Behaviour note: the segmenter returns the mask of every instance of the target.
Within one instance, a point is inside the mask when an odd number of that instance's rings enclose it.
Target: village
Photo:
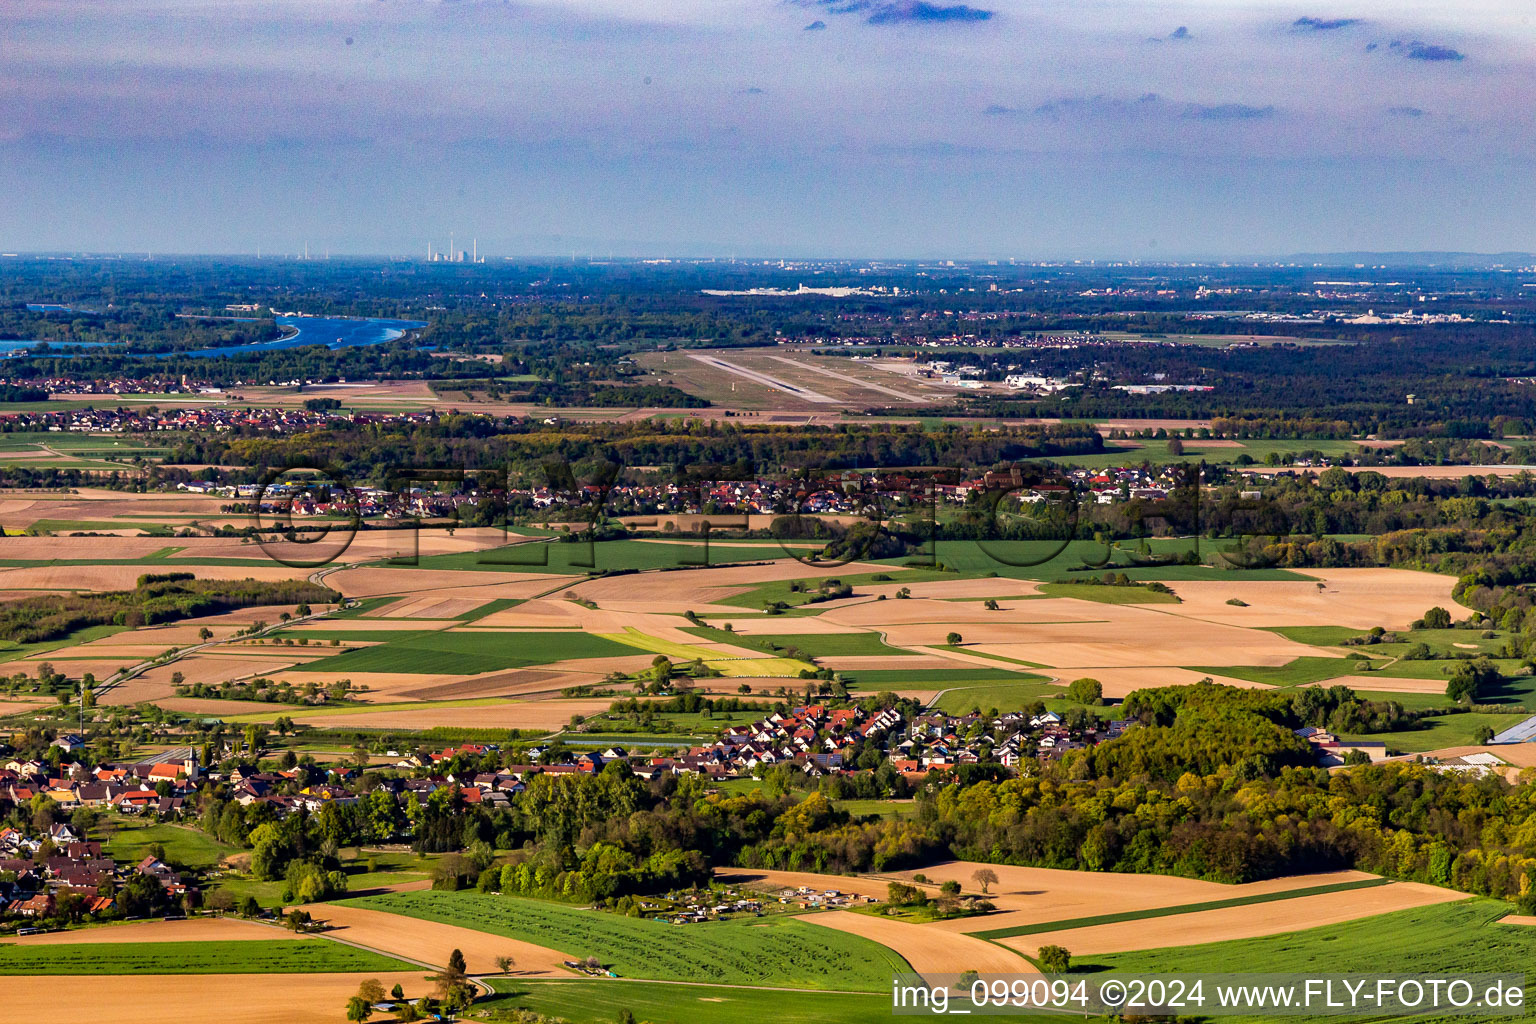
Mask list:
[[[813,703],[773,713],[751,724],[726,726],[716,742],[665,755],[632,754],[619,745],[572,754],[565,748],[542,743],[504,751],[500,745],[473,743],[415,752],[387,751],[395,760],[367,768],[351,763],[319,764],[309,759],[285,768],[256,757],[236,740],[221,748],[228,771],[202,763],[209,757],[192,746],[164,750],[139,762],[86,764],[82,736],[62,733],[39,758],[12,757],[0,763],[0,807],[24,813],[36,827],[0,828],[0,920],[87,919],[133,912],[186,913],[203,905],[198,885],[155,856],[117,864],[86,836],[89,824],[105,815],[144,821],[192,821],[205,795],[215,793],[275,820],[366,800],[425,804],[434,793],[450,789],[456,806],[508,810],[534,775],[592,775],[619,761],[643,780],[694,773],[714,783],[752,779],[781,766],[802,776],[812,788],[823,778],[882,770],[892,777],[923,777],[969,765],[991,764],[1002,770],[1016,769],[1025,758],[1049,759],[1120,734],[1125,723],[1054,712],[950,715],[926,711],[907,721],[896,708],[838,707]],[[760,900],[737,897],[720,903],[715,896],[678,896],[666,914],[687,921],[763,912]],[[840,907],[853,898],[845,893],[810,891],[779,894],[781,904]],[[397,814],[402,829],[414,814]]]

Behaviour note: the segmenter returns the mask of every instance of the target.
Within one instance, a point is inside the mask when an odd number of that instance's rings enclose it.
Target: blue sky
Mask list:
[[[1525,2],[1282,2],[1271,0],[368,0],[9,0],[0,6],[0,190],[0,249],[209,251],[415,253],[453,233],[495,254],[583,253],[1167,258],[1364,249],[1532,250],[1536,203],[1536,28]]]

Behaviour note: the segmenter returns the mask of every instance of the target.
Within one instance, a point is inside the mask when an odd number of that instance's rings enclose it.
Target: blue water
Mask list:
[[[28,303],[26,308],[30,311],[47,313],[56,312],[82,313],[96,315],[94,311],[77,309],[68,305],[40,303]]]
[[[209,357],[323,344],[332,349],[367,346],[393,341],[403,336],[406,331],[427,326],[426,322],[373,318],[278,317],[276,321],[280,326],[297,328],[297,334],[272,341],[157,354],[163,356]],[[51,353],[63,356],[81,354],[66,350],[108,347],[113,347],[118,343],[104,342],[50,342],[30,340],[0,340],[0,358],[29,355],[32,348],[47,345],[58,351]]]
[[[408,330],[427,326],[426,322],[371,318],[280,317],[275,320],[280,326],[297,328],[298,334],[278,340],[242,345],[217,347],[169,354],[182,356],[203,357],[293,348],[310,345],[323,344],[332,349],[367,346],[397,340]]]

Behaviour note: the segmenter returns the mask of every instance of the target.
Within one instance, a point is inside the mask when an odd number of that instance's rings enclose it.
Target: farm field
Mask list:
[[[891,973],[908,969],[900,957],[874,942],[851,934],[831,938],[792,916],[741,920],[682,927],[521,898],[468,892],[423,892],[392,894],[345,901],[340,905],[382,911],[548,945],[573,958],[596,955],[620,977],[819,989],[879,991],[888,986]]]
[[[437,673],[450,664],[463,675],[546,664],[562,660],[620,656],[632,653],[633,648],[606,638],[582,633],[430,632],[399,634],[359,631],[341,634],[337,639],[357,638],[377,644],[333,655],[306,664],[306,671],[342,673],[352,672]]]
[[[981,930],[968,933],[989,939],[1001,939],[1050,932],[1059,932],[1108,925],[1226,909],[1376,887],[1391,884],[1390,880],[1379,878],[1364,878],[1291,889],[1261,888],[1244,895],[1202,903],[1168,906],[1108,913],[1080,918]]]
[[[857,1024],[881,1022],[890,1019],[889,995],[882,993],[841,993],[783,990],[765,991],[731,986],[671,985],[663,983],[589,980],[526,982],[496,979],[491,982],[498,995],[486,1003],[489,1008],[518,1007],[569,1020],[576,1024],[610,1024],[627,1010],[638,1019],[669,1024],[762,1024],[765,1001],[771,1002],[773,1021],[783,1024]]]
[[[974,969],[984,974],[1022,974],[1035,972],[1032,963],[1002,943],[995,943],[957,932],[934,929],[928,926],[842,910],[806,915],[805,922],[841,934],[873,940],[895,951],[919,974],[957,974]]]
[[[1476,743],[1479,730],[1485,728],[1497,733],[1520,722],[1523,716],[1496,714],[1466,713],[1432,717],[1421,720],[1423,728],[1385,733],[1349,733],[1348,739],[1385,742],[1390,752],[1399,751],[1410,753],[1425,752],[1448,747],[1468,746]]]
[[[1181,684],[1207,677],[1238,686],[1366,685],[1336,643],[1375,624],[1400,629],[1435,604],[1453,608],[1448,576],[1375,569],[1239,572],[1178,565],[1127,573],[1167,575],[1173,596],[1127,587],[1040,583],[1072,572],[1028,567],[989,577],[995,554],[1030,561],[1060,546],[1008,541],[998,550],[971,542],[939,547],[961,573],[869,563],[817,569],[792,561],[589,579],[541,574],[407,568],[340,568],[326,581],[364,593],[363,604],[257,642],[226,642],[156,667],[99,694],[103,704],[146,702],[238,722],[272,722],[282,714],[315,726],[339,717],[362,729],[454,727],[554,729],[603,705],[560,697],[560,690],[597,684],[611,672],[641,673],[657,653],[679,661],[701,659],[726,678],[700,681],[705,692],[734,693],[739,678],[758,692],[762,681],[796,676],[813,665],[784,656],[792,647],[835,672],[856,692],[889,690],[926,700],[938,695],[944,709],[1011,708],[1052,697],[1063,684],[1085,675],[1099,680],[1111,700],[1140,687]],[[87,632],[39,651],[0,652],[30,669],[48,659],[69,675],[91,671],[99,677],[175,646],[193,643],[205,623],[219,641],[230,641],[234,629],[278,609],[248,609],[242,614],[120,632]],[[203,683],[266,677],[324,686],[344,677],[360,688],[361,705],[304,708],[175,697],[174,674]],[[1354,648],[1377,660],[1369,687],[1413,698],[1440,687],[1448,661],[1389,663],[1406,644]],[[790,588],[831,576],[853,586],[853,596],[796,607],[781,617],[754,611],[769,600],[803,601],[807,590]],[[1469,630],[1445,630],[1428,637],[1439,654],[1493,647]],[[1461,721],[1425,731],[1424,749],[1472,741],[1477,726]],[[1536,680],[1512,682],[1490,700],[1519,703],[1536,690]],[[620,542],[642,553],[686,547],[669,541]],[[124,538],[114,541],[159,558],[155,540]],[[467,544],[471,538],[426,536],[422,549]],[[483,552],[461,547],[422,558],[475,559]],[[538,596],[552,585],[581,600]],[[232,546],[221,538],[201,546],[209,553]],[[1093,546],[1084,541],[1070,555],[1081,560]],[[776,544],[740,544],[758,555]],[[1154,544],[1173,551],[1186,541]],[[997,594],[997,611],[982,603]]]
[[[1238,464],[1246,454],[1256,471],[1263,471],[1269,457],[1299,456],[1309,452],[1330,456],[1352,455],[1360,450],[1355,441],[1318,439],[1245,439],[1236,442],[1228,441],[1203,442],[1199,439],[1182,439],[1184,453],[1176,455],[1169,451],[1167,439],[1130,438],[1123,441],[1108,441],[1108,450],[1101,453],[1050,457],[1037,460],[1067,467],[1098,469],[1146,461],[1155,465],[1177,464],[1202,461],[1217,464]]]
[[[183,974],[239,974],[378,972],[407,970],[410,965],[379,954],[324,940],[308,938],[260,942],[206,939],[193,942],[92,942],[75,945],[0,945],[0,975]]]
[[[322,934],[340,940],[327,945],[337,946],[349,942],[434,966],[444,966],[451,951],[458,948],[465,956],[470,973],[499,973],[495,958],[504,955],[514,956],[519,976],[570,976],[560,964],[570,956],[545,945],[453,923],[410,917],[367,907],[368,901],[422,897],[423,891],[410,891],[381,896],[311,905],[303,908],[328,927]]]
[[[1298,924],[1315,925],[1338,924],[1385,913],[1436,903],[1466,900],[1468,894],[1409,882],[1395,882],[1316,895],[1298,895],[1288,899],[1251,903],[1161,917],[1152,920],[1138,919],[998,937],[997,941],[1018,950],[1031,952],[1045,945],[1061,945],[1079,955],[1093,955],[1154,948],[1173,936],[1186,940],[1220,942],[1268,935],[1295,929]]]
[[[259,979],[247,974],[76,976],[63,983],[57,975],[6,976],[4,983],[6,999],[0,1002],[0,1024],[36,1024],[39,1007],[59,1005],[62,985],[67,985],[67,999],[71,1005],[88,1007],[94,1019],[113,1024],[164,1024],[168,1019],[190,1024],[339,1024],[343,1016],[339,1010],[365,979],[378,979],[387,989],[400,983],[410,997],[430,994],[432,984],[419,969],[407,972],[268,974]]]
[[[10,941],[19,946],[64,945],[73,946],[97,943],[115,944],[226,941],[257,941],[292,940],[291,934],[276,926],[230,917],[214,918],[193,918],[177,921],[151,921],[127,922],[16,937]]]
[[[1298,929],[1270,936],[1233,941],[1172,946],[1093,956],[1082,963],[1124,972],[1182,972],[1373,973],[1390,963],[1393,973],[1441,975],[1462,972],[1512,970],[1536,957],[1536,929],[1498,924],[1510,911],[1507,903],[1470,897],[1460,901],[1413,908],[1323,927]]]
[[[995,707],[1000,710],[1021,708],[1037,701],[1043,702],[1047,709],[1059,714],[1067,708],[1088,707],[1068,700],[1063,689],[1058,685],[1041,680],[1032,682],[978,684],[974,685],[961,684],[946,687],[934,698],[933,705],[940,710],[952,715],[966,714],[974,707],[986,712]],[[1118,708],[1113,706],[1092,707],[1094,713],[1107,718],[1117,718],[1121,716]]]
[[[1083,919],[1106,913],[1106,906],[1125,914],[1175,907],[1239,900],[1276,893],[1374,882],[1377,877],[1357,870],[1280,877],[1236,886],[1178,876],[1079,871],[961,861],[946,861],[922,869],[893,872],[889,877],[911,883],[920,872],[935,886],[945,881],[957,881],[965,892],[980,892],[973,875],[984,867],[998,876],[987,896],[999,911],[982,919],[958,919],[936,922],[925,927],[971,933],[987,932]]]
[[[1051,597],[1059,597],[1110,604],[1177,604],[1181,601],[1176,595],[1154,591],[1141,587],[1105,586],[1085,583],[1075,584],[1045,583],[1037,587],[1038,593]]]

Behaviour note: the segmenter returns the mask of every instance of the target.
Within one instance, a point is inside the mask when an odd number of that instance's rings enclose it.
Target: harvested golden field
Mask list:
[[[894,598],[895,593],[904,587],[909,590],[913,598],[952,600],[993,597],[998,598],[1023,596],[1037,593],[1038,583],[1001,577],[991,578],[960,580],[937,580],[904,584],[898,582],[860,586],[858,593],[876,595],[885,594],[889,598]]]
[[[85,560],[101,558],[120,559],[137,559],[153,555],[169,547],[185,545],[188,541],[172,541],[167,538],[115,538],[108,543],[99,538],[79,537],[20,536],[5,538],[7,558],[30,560],[51,560],[56,559]],[[45,518],[60,518],[50,515]]]
[[[337,1024],[344,1020],[346,1003],[364,979],[376,978],[388,989],[400,983],[409,998],[431,994],[432,986],[424,971],[388,974],[158,975],[74,976],[64,980],[57,976],[17,976],[5,978],[5,1000],[0,1001],[0,1024],[35,1024],[44,1013],[39,1008],[68,1006],[72,1014],[112,1024],[257,1024]]]
[[[580,626],[578,613],[587,610],[572,602],[551,598],[547,599],[530,600],[516,607],[495,612],[476,621],[475,625],[484,628],[532,629],[574,629]]]
[[[971,969],[986,974],[1014,974],[1035,973],[1034,967],[1021,956],[1011,954],[999,945],[964,934],[935,930],[929,925],[915,924],[846,911],[803,914],[802,921],[858,935],[886,946],[906,959],[918,974],[959,974]]]
[[[562,580],[573,580],[578,577],[565,577],[549,574],[488,570],[446,570],[407,568],[360,567],[340,569],[325,576],[324,584],[351,598],[405,594],[420,595],[430,591],[453,592],[444,596],[464,595],[487,601],[499,598],[526,598],[558,586]]]
[[[1134,690],[1196,683],[1207,677],[1216,683],[1241,688],[1263,689],[1269,686],[1265,684],[1238,678],[1174,667],[1140,667],[1070,666],[1036,671],[1047,672],[1058,682],[1065,685],[1078,678],[1087,677],[1098,679],[1103,685],[1104,696],[1110,698],[1123,698]],[[1003,647],[990,647],[986,649],[1004,653]],[[1338,680],[1330,680],[1327,685],[1333,685]]]
[[[304,622],[299,628],[307,632],[356,632],[363,629],[369,632],[410,632],[445,629],[457,624],[454,620],[403,619],[365,617],[353,619],[320,619]]]
[[[231,656],[199,651],[171,663],[150,668],[141,675],[100,693],[98,699],[103,705],[119,705],[158,700],[174,696],[174,684],[171,679],[174,673],[181,672],[188,683],[216,683],[259,675],[273,675],[294,664],[297,659],[283,656],[273,657]]]
[[[780,616],[767,616],[760,613],[746,613],[737,608],[740,618],[711,618],[710,624],[723,629],[728,623],[734,631],[747,636],[781,634],[791,632],[798,634],[833,634],[870,633],[876,631],[863,627],[853,627],[818,616],[796,617],[790,620]]]
[[[663,572],[604,578],[581,582],[569,592],[615,609],[652,612],[659,607],[680,612],[689,608],[702,612],[715,600],[742,592],[764,582],[795,579],[812,579],[888,571],[891,567],[876,564],[852,563],[840,566],[812,567],[792,559],[780,558],[763,565],[707,567],[680,572]],[[729,605],[713,609],[725,613],[740,613],[741,609]]]
[[[301,907],[315,918],[332,926],[324,934],[375,950],[440,967],[445,966],[450,951],[457,948],[464,953],[470,974],[499,974],[494,958],[501,955],[512,955],[516,961],[516,975],[527,977],[571,976],[561,965],[568,956],[555,950],[529,943],[457,926],[373,910],[322,903]]]
[[[956,880],[968,894],[981,892],[973,874],[980,869],[992,870],[998,878],[987,897],[1004,913],[988,916],[986,925],[978,925],[975,919],[937,922],[933,927],[973,931],[1091,916],[1109,912],[1130,911],[1214,901],[1374,878],[1364,872],[1344,871],[1281,877],[1242,885],[1231,885],[1177,876],[1080,871],[960,861],[949,861],[921,869],[882,876],[910,882],[914,873],[922,873],[934,884]]]
[[[157,942],[294,939],[294,934],[276,926],[227,917],[161,921],[149,920],[54,932],[14,938],[21,945],[65,945],[101,943]]]
[[[956,661],[940,655],[915,654],[911,656],[892,655],[880,656],[826,656],[818,659],[818,664],[837,671],[918,670],[938,670],[953,669],[957,667]],[[999,663],[993,662],[992,667],[999,667]]]
[[[1467,894],[1413,882],[1396,882],[1381,886],[1173,916],[1146,921],[1130,921],[999,939],[1007,946],[1032,953],[1042,945],[1065,945],[1075,956],[1112,953],[1227,941],[1264,936],[1346,922],[1399,910],[1472,898]]]
[[[71,591],[95,591],[134,590],[138,577],[146,572],[170,570],[192,572],[198,579],[254,579],[268,581],[305,578],[311,570],[289,568],[273,561],[270,566],[209,565],[188,563],[175,563],[161,568],[151,564],[108,565],[53,565],[0,569],[0,589]]]
[[[290,705],[260,701],[232,700],[210,698],[172,697],[155,699],[155,705],[168,710],[212,718],[251,713],[278,713],[292,709]]]
[[[1360,568],[1305,570],[1316,581],[1180,581],[1169,584],[1184,603],[1167,608],[1170,613],[1196,619],[1242,626],[1338,625],[1364,630],[1378,625],[1388,629],[1403,629],[1433,606],[1445,607],[1458,617],[1466,612],[1450,597],[1455,577],[1411,570]],[[1247,607],[1230,606],[1225,602],[1234,598],[1247,602]]]
[[[1284,665],[1298,657],[1319,655],[1318,648],[1308,648],[1276,636],[1272,640],[1233,628],[1216,625],[1193,625],[1165,617],[1156,618],[1131,614],[1115,615],[1108,625],[1044,625],[1004,639],[997,628],[986,629],[973,640],[969,634],[965,639],[984,652],[1056,666],[1132,667],[1202,665]]]
[[[407,619],[428,620],[451,620],[460,615],[472,611],[486,602],[474,596],[457,597],[433,592],[392,602],[379,610],[376,616],[370,617],[384,620]]]
[[[506,670],[475,675],[459,675],[368,672],[330,673],[309,673],[298,667],[283,677],[305,682],[312,681],[328,684],[339,678],[349,678],[356,687],[368,687],[359,699],[369,703],[379,703],[416,700],[422,701],[557,693],[564,688],[598,682],[606,672],[593,669],[579,671],[562,669],[568,662],[547,668]],[[589,661],[624,662],[635,670],[649,666],[650,656],[616,659],[585,659]]]
[[[82,521],[103,521],[122,516],[146,517],[145,521],[163,520],[175,523],[206,522],[205,517],[218,517],[221,505],[227,504],[228,499],[171,493],[144,494],[97,488],[82,487],[68,493],[15,490],[0,490],[0,513],[6,524],[18,527],[30,525],[40,519],[52,519]],[[249,520],[240,517],[242,525]]]
[[[1418,679],[1386,676],[1375,674],[1352,674],[1331,678],[1317,683],[1301,684],[1308,687],[1328,687],[1343,685],[1358,690],[1413,694],[1444,694],[1446,687],[1446,679]]]
[[[988,611],[981,602],[913,598],[909,600],[881,602],[861,597],[826,603],[819,618],[848,627],[882,629],[909,626],[916,627],[921,635],[914,639],[911,632],[903,629],[899,635],[907,643],[928,643],[923,627],[950,629],[967,625],[1011,629],[1029,625],[1072,623],[1109,623],[1112,612],[1144,610],[1133,606],[1101,604],[1067,598],[1038,599],[1020,603],[1006,611]]]

